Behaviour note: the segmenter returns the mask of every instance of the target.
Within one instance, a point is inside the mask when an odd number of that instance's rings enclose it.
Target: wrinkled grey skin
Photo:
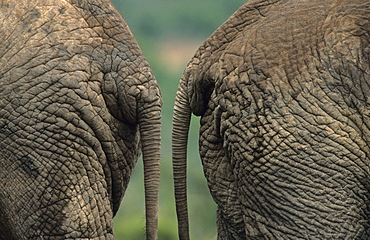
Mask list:
[[[0,214],[0,239],[113,239],[113,216],[117,211],[127,186],[133,168],[141,151],[144,161],[147,231],[147,239],[157,239],[157,213],[158,203],[161,96],[155,79],[135,40],[123,19],[107,0],[1,0],[0,5]]]
[[[199,49],[187,67],[180,82],[175,105],[173,137],[175,190],[178,214],[180,239],[188,239],[186,200],[186,140],[191,113],[201,116],[200,139],[200,153],[210,191],[218,206],[217,215],[218,239],[370,239],[369,219],[370,213],[370,74],[370,1],[361,0],[327,1],[284,0],[274,1],[251,0],[244,5],[211,36]]]

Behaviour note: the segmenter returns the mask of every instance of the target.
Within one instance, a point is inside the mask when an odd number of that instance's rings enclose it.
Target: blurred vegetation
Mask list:
[[[113,4],[125,19],[136,38],[156,77],[161,88],[164,103],[163,108],[162,151],[159,217],[159,240],[171,240],[178,239],[173,188],[171,154],[172,110],[178,83],[182,72],[200,44],[235,11],[246,1],[244,0],[184,0],[180,1],[168,0],[112,0]],[[204,176],[198,152],[198,139],[199,119],[193,116],[191,126],[188,149],[188,190],[190,229],[191,238],[206,240],[216,239],[216,227],[215,222],[216,206],[209,193]],[[115,239],[120,240],[136,240],[145,239],[145,222],[143,176],[143,167],[140,159],[135,169],[120,209],[115,218]]]

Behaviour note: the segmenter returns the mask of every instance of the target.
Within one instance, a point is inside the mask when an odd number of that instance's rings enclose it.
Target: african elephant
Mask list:
[[[0,239],[113,239],[113,217],[117,211],[128,184],[131,173],[140,154],[143,154],[145,184],[147,239],[157,239],[157,219],[159,176],[161,100],[160,91],[152,72],[133,36],[125,22],[108,0],[1,0],[0,5],[0,214]]]
[[[284,0],[276,1],[250,0],[237,11],[200,46],[182,75],[176,97],[173,122],[173,158],[176,202],[178,215],[180,239],[189,239],[186,200],[186,154],[187,136],[191,114],[201,115],[200,126],[199,149],[205,174],[211,194],[217,205],[217,223],[218,239],[370,239],[370,52],[370,1],[366,0]]]

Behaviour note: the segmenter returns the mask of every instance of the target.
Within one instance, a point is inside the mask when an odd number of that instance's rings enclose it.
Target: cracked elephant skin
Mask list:
[[[329,1],[282,0],[274,1],[250,0],[239,9],[202,44],[186,68],[180,81],[175,104],[173,124],[173,157],[176,197],[180,239],[189,239],[186,200],[186,145],[189,122],[192,114],[201,116],[199,147],[205,176],[212,196],[217,205],[217,221],[218,239],[369,239],[370,193],[370,117],[370,1],[359,0]]]
[[[107,0],[23,0],[2,0],[0,4],[0,191],[0,239],[113,239],[113,217],[117,211],[127,186],[133,168],[139,155],[143,155],[145,184],[147,239],[157,239],[157,213],[158,203],[161,97],[159,88],[148,64],[124,20]]]

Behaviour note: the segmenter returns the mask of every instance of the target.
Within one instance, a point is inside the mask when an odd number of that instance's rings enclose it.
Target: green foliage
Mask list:
[[[219,26],[239,7],[246,1],[237,0],[233,1],[223,0],[185,0],[181,1],[165,0],[144,0],[132,1],[114,0],[113,2],[134,31],[141,32],[147,37],[161,39],[176,36],[188,38],[199,38],[207,37]]]
[[[161,88],[164,103],[163,107],[162,148],[160,195],[159,218],[159,239],[164,240],[178,239],[177,234],[177,224],[173,188],[171,154],[172,110],[178,83],[183,70],[199,45],[239,7],[244,4],[246,0],[184,0],[180,1],[168,0],[112,0],[118,11],[122,14],[139,43],[147,60],[151,66]],[[206,240],[216,239],[216,230],[215,221],[216,207],[209,193],[198,152],[198,140],[199,118],[193,117],[190,130],[188,150],[188,191],[190,226],[191,238]],[[143,171],[141,160],[139,160],[132,177],[119,211],[115,219],[115,238],[119,240],[134,240],[145,239],[145,215],[144,204]]]

